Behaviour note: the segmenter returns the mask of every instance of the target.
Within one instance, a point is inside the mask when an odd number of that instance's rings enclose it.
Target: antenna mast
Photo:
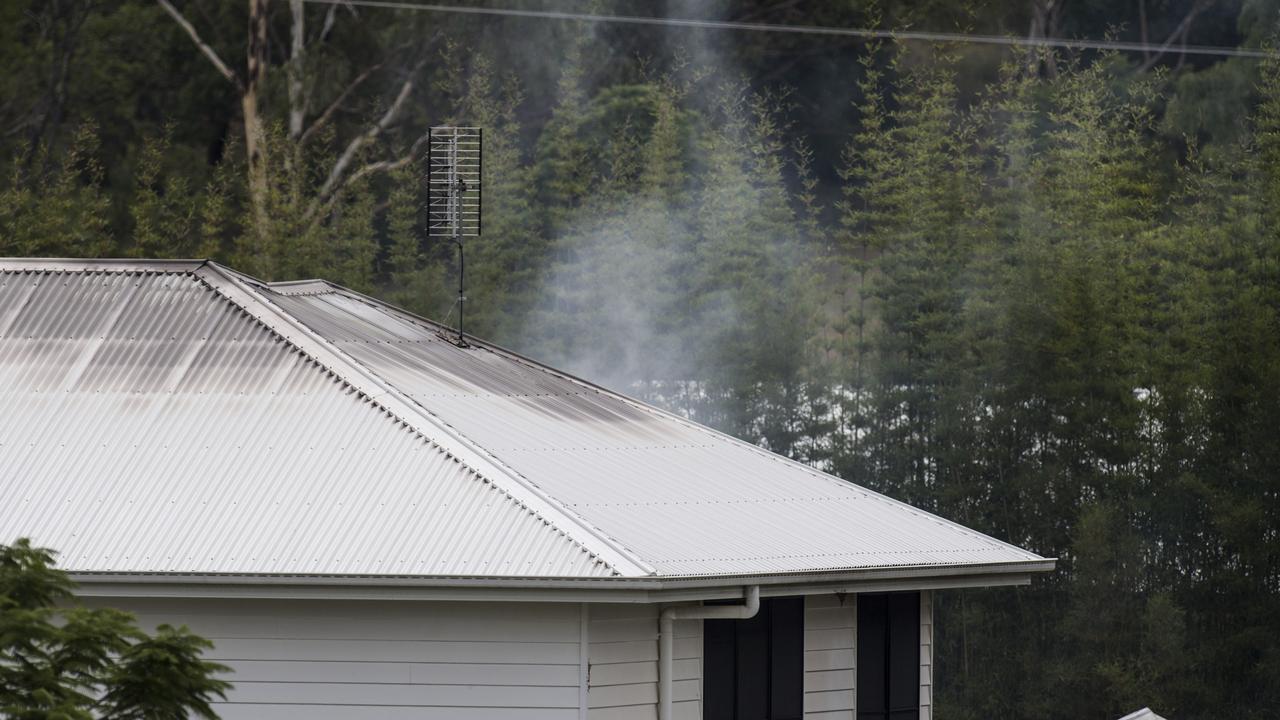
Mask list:
[[[465,282],[465,259],[463,239],[469,237],[479,237],[481,229],[481,199],[482,129],[477,127],[440,126],[431,128],[429,133],[427,190],[428,198],[428,236],[446,238],[457,246],[459,255],[458,294],[456,302],[459,316],[456,340],[450,340],[460,347],[467,347],[464,330]]]

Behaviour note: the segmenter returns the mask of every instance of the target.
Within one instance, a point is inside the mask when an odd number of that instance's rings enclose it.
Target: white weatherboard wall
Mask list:
[[[594,604],[589,607],[589,662],[588,719],[593,720],[655,720],[657,716],[658,644],[659,632],[658,613],[661,606],[633,604]],[[674,696],[673,720],[696,720],[701,717],[702,624],[697,619],[675,622]]]
[[[232,667],[234,690],[214,708],[224,720],[314,719],[319,720],[424,720],[449,719],[576,720],[579,716],[580,608],[579,604],[294,601],[152,599],[135,600],[114,599],[100,604],[134,611],[145,629],[161,623],[185,625],[216,643],[206,657]]]
[[[804,684],[804,716],[806,720],[853,720],[855,706],[856,596],[816,595],[806,597],[805,609]]]
[[[445,719],[580,720],[580,677],[587,674],[586,717],[592,720],[657,720],[658,605],[551,603],[222,600],[150,599],[87,601],[133,611],[147,630],[160,624],[185,625],[216,644],[206,657],[231,667],[234,690],[215,708],[224,720],[314,718],[318,720],[432,720]],[[856,595],[810,595],[805,602],[804,720],[853,720],[856,707]],[[676,622],[674,720],[696,720],[702,717],[702,620]],[[932,718],[932,595],[921,592],[921,720]],[[586,668],[583,664],[583,626],[586,630]]]
[[[856,712],[856,642],[857,596],[814,595],[806,598],[805,617],[805,643],[804,716],[806,720],[854,720]],[[933,600],[931,591],[921,591],[920,596],[920,720],[932,720],[933,649]]]

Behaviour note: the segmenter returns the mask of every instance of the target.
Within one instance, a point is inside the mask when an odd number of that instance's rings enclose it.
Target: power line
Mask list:
[[[1029,38],[989,35],[912,31],[900,31],[711,20],[599,14],[417,3],[392,0],[303,0],[308,3],[331,5],[335,4],[379,8],[475,15],[531,18],[553,20],[694,28],[701,29],[749,31],[913,41],[971,43],[1023,47],[1040,47],[1105,50],[1124,52],[1165,52],[1227,57],[1264,58],[1280,57],[1278,53],[1269,50],[1198,45],[1178,46],[1122,41],[1076,40],[1061,38]]]

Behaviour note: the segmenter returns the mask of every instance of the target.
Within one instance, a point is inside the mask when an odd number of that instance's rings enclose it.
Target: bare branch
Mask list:
[[[1185,52],[1187,44],[1187,37],[1189,33],[1190,27],[1189,25],[1184,31],[1180,40],[1180,49],[1179,58],[1174,68],[1174,72],[1181,70],[1185,63],[1187,58],[1187,56]]]
[[[422,148],[430,139],[429,131],[420,136],[406,153],[399,158],[368,163],[354,172],[326,199],[321,203],[314,205],[308,214],[308,220],[314,223],[322,219],[330,213],[333,207],[341,198],[345,188],[360,179],[376,173],[391,172],[407,166],[420,155]]]
[[[429,141],[429,134],[425,133],[418,138],[404,155],[396,159],[390,160],[384,160],[366,164],[351,174],[345,184],[349,184],[369,175],[382,172],[391,172],[402,168],[410,164],[420,154],[422,147]]]
[[[351,16],[358,20],[359,15],[354,5],[348,0],[334,0],[328,3],[328,7],[320,31],[312,42],[317,42],[322,43],[327,42],[336,23],[337,12],[341,9],[346,9]]]
[[[1144,73],[1151,69],[1170,49],[1180,38],[1184,46],[1186,42],[1186,37],[1189,33],[1191,25],[1195,18],[1212,4],[1214,0],[1197,0],[1193,4],[1188,13],[1175,28],[1154,54],[1149,56],[1139,68],[1137,73]]]
[[[336,4],[332,4],[327,9],[320,33],[318,37],[318,42],[326,42],[335,23],[336,19],[336,13],[339,6]]]
[[[242,80],[220,57],[215,50],[203,41],[194,26],[167,0],[157,0],[158,4],[184,29],[198,48],[210,61],[215,67],[226,79],[234,84],[239,92],[243,93],[245,89]]]
[[[1139,18],[1140,40],[1143,46],[1144,59],[1149,60],[1151,56],[1150,50],[1148,46],[1149,40],[1148,22],[1146,8],[1146,0],[1139,0]]]
[[[355,78],[323,112],[299,138],[299,143],[305,145],[318,129],[328,122],[341,107],[353,91],[359,87],[368,77],[385,65],[385,60],[366,69]]]
[[[353,172],[349,172],[350,166],[364,148],[372,143],[397,121],[414,88],[417,75],[428,61],[424,56],[408,73],[395,98],[379,120],[362,133],[351,140],[335,162],[327,178],[317,192],[311,206],[306,214],[309,223],[320,222],[340,197],[344,188],[354,181],[375,173],[392,171],[407,165],[418,155],[423,144],[428,141],[429,135],[425,133],[414,142],[407,154],[399,158],[376,161],[362,166]],[[304,142],[338,110],[349,93],[387,61],[366,70],[352,82],[303,135],[300,141]],[[438,32],[427,42],[428,46],[441,38],[442,34]]]
[[[426,62],[422,60],[409,73],[396,97],[381,118],[366,131],[352,139],[334,164],[328,177],[319,192],[319,198],[328,198],[338,186],[349,166],[361,149],[374,141],[389,127],[395,122],[415,86],[415,76]]]

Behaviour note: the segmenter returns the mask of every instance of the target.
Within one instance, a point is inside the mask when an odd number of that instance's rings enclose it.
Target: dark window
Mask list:
[[[764,599],[755,618],[744,620],[704,620],[704,720],[801,720],[803,713],[803,597]]]
[[[919,593],[892,593],[888,594],[859,594],[857,600],[857,720],[905,720],[919,718],[920,620]]]

